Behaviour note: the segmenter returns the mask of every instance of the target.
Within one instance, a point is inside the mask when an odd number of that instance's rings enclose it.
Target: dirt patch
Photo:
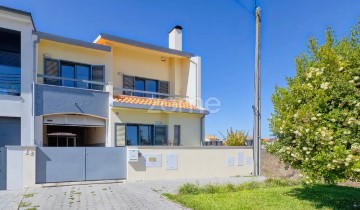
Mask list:
[[[264,150],[261,150],[261,164],[262,176],[271,177],[291,178],[297,178],[299,177],[299,173],[295,170],[290,168],[289,169],[285,169],[285,165],[279,161],[276,157],[268,153]]]
[[[279,161],[276,157],[266,152],[266,150],[262,150],[261,153],[261,164],[262,176],[269,177],[270,177],[293,178],[295,178],[293,179],[299,178],[299,172],[296,170],[289,168],[290,169],[285,169],[285,165]],[[344,186],[355,187],[360,188],[360,182],[344,181],[346,182],[338,183],[338,185]]]

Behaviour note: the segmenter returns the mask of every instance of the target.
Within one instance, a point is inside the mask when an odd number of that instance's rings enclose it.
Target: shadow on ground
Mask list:
[[[296,188],[287,193],[288,195],[293,196],[300,200],[304,200],[312,202],[316,208],[344,209],[360,209],[360,188],[355,188],[343,186],[329,185],[315,185],[311,187],[300,188]]]

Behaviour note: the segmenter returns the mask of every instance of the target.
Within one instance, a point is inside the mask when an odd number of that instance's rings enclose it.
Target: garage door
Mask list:
[[[125,179],[127,174],[126,148],[124,147],[49,147],[36,147],[36,183],[43,183],[60,182],[75,181],[96,180],[119,179]]]
[[[7,145],[21,145],[21,141],[20,134],[21,132],[20,125],[21,127],[20,118],[4,117],[0,117],[0,147],[3,147]]]

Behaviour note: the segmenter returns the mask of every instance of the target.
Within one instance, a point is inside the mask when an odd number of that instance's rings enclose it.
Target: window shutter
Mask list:
[[[159,93],[168,94],[169,94],[169,82],[167,81],[159,81]],[[160,98],[166,98],[166,96],[160,96]]]
[[[91,80],[97,82],[104,82],[105,80],[105,66],[103,65],[94,65],[92,66],[91,75]],[[103,85],[92,84],[92,89],[97,90],[103,90]]]
[[[132,90],[134,89],[135,77],[126,75],[123,75],[123,88],[126,89],[132,89]],[[123,94],[126,95],[132,95],[132,93],[128,91],[123,91]]]
[[[126,141],[125,140],[125,124],[115,124],[115,141],[116,145],[114,145],[118,147],[121,146],[125,146]]]
[[[46,76],[54,76],[59,77],[59,72],[60,64],[59,60],[45,59],[44,71]],[[56,79],[52,79],[44,78],[44,82],[45,84],[56,85],[60,85],[60,81]]]

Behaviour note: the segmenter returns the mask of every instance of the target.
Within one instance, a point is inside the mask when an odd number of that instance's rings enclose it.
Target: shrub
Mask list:
[[[244,146],[246,141],[247,135],[243,131],[239,130],[232,131],[234,130],[231,128],[227,130],[226,143],[227,146]]]
[[[331,30],[327,30],[325,43],[319,47],[317,40],[312,37],[309,41],[309,49],[307,54],[301,54],[296,60],[296,74],[294,78],[287,78],[287,87],[276,87],[272,99],[274,106],[274,112],[270,120],[270,128],[278,140],[268,147],[268,151],[276,156],[286,165],[299,170],[306,175],[307,183],[324,180],[325,182],[332,183],[347,179],[360,180],[360,51],[360,24],[359,27],[352,30],[349,37],[344,37],[340,40],[335,39]]]

